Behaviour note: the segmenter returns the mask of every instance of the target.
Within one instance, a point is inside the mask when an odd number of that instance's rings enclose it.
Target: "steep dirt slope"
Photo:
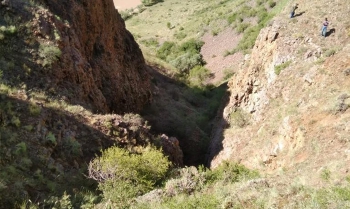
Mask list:
[[[240,162],[251,168],[255,168],[264,172],[279,173],[284,172],[307,179],[306,183],[317,184],[321,172],[328,169],[337,180],[347,175],[350,162],[349,124],[350,118],[349,106],[350,88],[349,76],[350,67],[349,22],[345,16],[350,12],[348,3],[339,0],[334,2],[320,1],[299,1],[299,7],[296,18],[289,19],[289,7],[266,28],[262,30],[256,42],[250,58],[244,65],[236,76],[229,82],[230,98],[223,112],[220,124],[213,134],[209,163],[211,167],[215,167],[224,160],[232,160]],[[331,21],[327,38],[321,37],[320,30],[325,16]]]

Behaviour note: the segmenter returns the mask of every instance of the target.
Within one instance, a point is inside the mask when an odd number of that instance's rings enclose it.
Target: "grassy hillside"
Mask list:
[[[180,45],[190,40],[195,40],[202,41],[207,33],[211,37],[208,41],[227,42],[219,36],[230,28],[232,31],[226,39],[231,39],[234,43],[237,35],[239,38],[237,43],[228,48],[224,48],[221,52],[205,59],[204,62],[198,64],[204,66],[210,66],[213,57],[220,57],[223,63],[225,58],[238,52],[249,53],[261,28],[265,26],[274,15],[282,10],[288,1],[256,0],[247,1],[243,0],[205,1],[189,1],[185,2],[174,0],[170,1],[165,1],[149,7],[140,6],[135,10],[122,11],[126,20],[127,29],[131,31],[140,45],[146,58],[149,62],[159,63],[166,67],[172,74],[180,74],[183,76],[188,76],[189,72],[183,72],[178,64],[174,60],[183,54],[172,57],[167,56],[163,57],[158,55],[165,52],[159,50],[164,47],[163,43],[172,42]],[[234,73],[235,67],[231,65],[231,69],[227,69],[226,74]],[[215,74],[215,69],[208,68],[209,72]],[[222,80],[216,82],[222,84]],[[125,14],[133,14],[130,16]],[[167,49],[171,51],[175,49]],[[214,51],[216,49],[208,49]],[[205,51],[200,54],[205,54]],[[222,71],[226,69],[219,69]],[[190,66],[190,69],[194,66]],[[220,48],[220,46],[215,47]]]

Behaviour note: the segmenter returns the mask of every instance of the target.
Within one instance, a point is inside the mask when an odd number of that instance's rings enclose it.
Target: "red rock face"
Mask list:
[[[83,103],[95,112],[104,113],[108,112],[121,113],[139,111],[151,98],[149,77],[146,71],[146,66],[142,53],[132,35],[127,31],[123,20],[114,7],[112,0],[67,0],[63,1],[59,0],[49,0],[46,4],[52,14],[60,18],[52,18],[54,27],[57,29],[60,37],[59,48],[63,51],[58,63],[53,66],[53,82],[58,89],[63,89],[71,95],[69,99],[71,103]]]

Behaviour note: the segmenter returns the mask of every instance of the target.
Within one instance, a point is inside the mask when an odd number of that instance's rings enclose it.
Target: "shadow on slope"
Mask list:
[[[162,132],[172,136],[177,136],[184,154],[184,165],[199,165],[205,163],[207,156],[207,152],[209,144],[211,131],[213,127],[213,120],[216,116],[224,95],[227,90],[226,82],[218,87],[207,87],[203,89],[195,87],[191,87],[181,82],[162,74],[162,70],[156,67],[148,67],[152,78],[153,88],[153,102],[144,109],[141,115],[148,121],[149,121],[153,131],[158,133]]]
[[[52,207],[54,203],[49,201],[61,198],[65,191],[71,198],[77,209],[85,201],[86,193],[96,197],[96,182],[87,178],[87,167],[91,159],[103,149],[115,144],[132,150],[135,146],[143,146],[154,142],[155,138],[150,133],[144,121],[139,116],[130,114],[122,116],[116,115],[93,115],[80,106],[69,106],[64,109],[57,104],[34,102],[23,100],[24,94],[17,92],[0,93],[0,208],[15,208],[14,204],[30,200],[36,203],[46,200],[45,207]]]

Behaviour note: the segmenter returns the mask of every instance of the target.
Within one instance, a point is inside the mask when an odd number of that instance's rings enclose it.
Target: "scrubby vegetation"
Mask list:
[[[157,51],[157,57],[169,63],[179,70],[178,75],[181,77],[187,76],[192,68],[197,67],[202,67],[205,63],[200,52],[202,46],[203,46],[204,42],[193,39],[190,40],[179,45],[173,42],[165,42]]]
[[[171,43],[175,41],[180,43],[185,42],[191,39],[199,39],[210,27],[211,35],[216,36],[226,27],[232,27],[238,34],[242,33],[243,35],[236,48],[229,51],[225,56],[240,52],[248,53],[253,46],[260,30],[267,25],[274,16],[281,11],[288,1],[256,0],[249,1],[235,0],[230,1],[210,2],[203,4],[199,2],[190,2],[186,3],[186,7],[196,9],[184,9],[177,1],[169,2],[164,2],[162,5],[153,5],[153,11],[145,11],[142,15],[147,17],[149,22],[152,22],[155,29],[153,34],[139,27],[146,20],[141,20],[139,16],[131,16],[126,23],[131,32],[139,35],[139,41],[143,46],[144,40],[151,38],[150,35],[159,40],[166,40],[163,44]],[[156,49],[158,55],[159,48],[146,46],[142,49],[152,54],[152,50]],[[159,19],[165,20],[166,26],[159,25]],[[174,37],[168,36],[170,27],[174,30],[170,33]],[[173,16],[181,12],[181,17],[175,17]],[[169,63],[177,57],[165,61]],[[176,54],[176,49],[174,48],[174,54]],[[159,12],[156,13],[152,12],[155,10]],[[147,13],[152,13],[152,15],[147,15]],[[158,47],[163,48],[162,44]]]
[[[283,63],[274,67],[276,68],[274,70],[276,75],[278,75],[282,72],[281,71],[288,67],[291,63],[291,61],[286,61],[288,62]]]
[[[102,191],[104,199],[107,200],[111,207],[123,208],[129,206],[132,199],[145,193],[151,190],[160,184],[169,168],[170,163],[162,153],[162,152],[150,147],[145,149],[140,153],[130,153],[127,151],[116,147],[112,147],[102,152],[101,158],[99,157],[90,162],[89,169],[89,177],[99,182],[99,189]]]

